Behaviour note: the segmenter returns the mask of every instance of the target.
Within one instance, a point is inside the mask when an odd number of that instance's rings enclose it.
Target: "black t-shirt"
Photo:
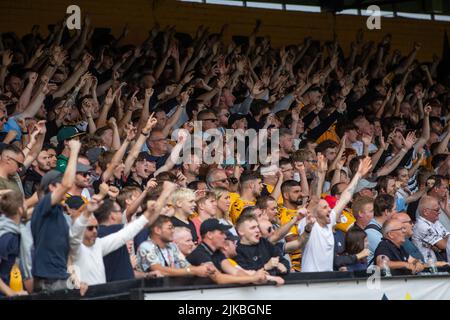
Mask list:
[[[134,272],[131,264],[130,257],[128,250],[126,245],[123,246],[116,250],[103,257],[103,260],[105,268],[106,280],[107,282],[125,280],[129,280],[134,278]],[[119,231],[123,228],[123,224],[109,225],[111,226],[100,225],[98,231],[98,237],[102,238]]]
[[[188,224],[173,216],[172,218],[171,216],[171,221],[174,227],[185,227],[190,229],[193,238],[193,242],[196,243],[198,242],[198,238],[195,226],[192,222],[193,221],[188,220]]]
[[[215,265],[216,268],[222,272],[221,263],[222,261],[227,259],[223,253],[220,250],[214,251],[202,241],[193,252],[186,257],[187,261],[193,265],[198,266],[204,263],[211,262]]]
[[[271,258],[275,257],[279,257],[279,261],[285,266],[288,272],[290,268],[289,262],[285,259],[282,253],[278,248],[265,238],[260,238],[259,243],[254,245],[245,245],[239,242],[236,249],[237,255],[235,259],[239,266],[247,270],[258,270],[264,267],[264,266]],[[278,269],[275,268],[269,271],[270,274],[275,275],[281,274]]]
[[[383,255],[387,256],[390,261],[399,261],[408,262],[409,255],[403,247],[397,247],[394,243],[387,239],[383,238],[382,239],[375,251],[374,255],[375,259],[374,262],[376,262],[378,256]],[[405,268],[401,269],[390,270],[393,275],[410,275],[411,271]]]
[[[130,174],[127,178],[124,184],[124,187],[137,187],[141,189],[143,191],[145,188],[147,184],[148,180],[153,177],[153,175],[151,176],[147,179],[143,179],[142,182],[143,183],[140,183],[132,178],[132,174],[130,172]]]

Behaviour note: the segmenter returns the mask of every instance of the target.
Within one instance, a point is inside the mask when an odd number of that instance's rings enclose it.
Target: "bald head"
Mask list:
[[[433,223],[439,220],[440,207],[437,199],[431,196],[423,196],[419,203],[418,208],[418,209],[420,216],[429,221]]]

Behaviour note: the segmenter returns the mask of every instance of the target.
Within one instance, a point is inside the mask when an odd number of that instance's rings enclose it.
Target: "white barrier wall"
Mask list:
[[[320,282],[289,284],[280,287],[268,286],[258,286],[194,290],[152,293],[145,293],[144,300],[220,300],[224,301],[233,300],[380,300],[384,299],[393,300],[446,300],[450,299],[450,283],[449,278],[437,277],[419,277],[417,278],[399,278],[383,279],[376,283],[369,284],[364,280],[337,281],[335,282]]]

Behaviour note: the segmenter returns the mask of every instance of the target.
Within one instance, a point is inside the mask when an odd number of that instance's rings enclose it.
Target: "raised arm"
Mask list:
[[[78,159],[78,155],[81,147],[80,141],[71,139],[69,143],[70,154],[68,162],[62,181],[58,186],[51,196],[51,205],[54,206],[60,203],[64,198],[64,196],[73,185],[75,181],[76,167]]]
[[[343,192],[340,197],[338,201],[333,209],[336,215],[336,221],[337,221],[343,210],[352,199],[355,189],[360,179],[366,175],[370,170],[372,165],[370,157],[366,157],[360,161],[358,169],[356,173],[347,187]]]
[[[431,108],[428,104],[424,109],[424,113],[423,124],[422,133],[418,140],[415,144],[414,147],[416,151],[422,149],[430,138],[430,123],[429,118],[431,110]]]
[[[110,163],[107,168],[102,175],[102,180],[105,181],[109,181],[109,179],[113,176],[114,172],[117,167],[121,162],[130,143],[134,138],[136,133],[136,129],[134,127],[130,126],[125,130],[127,130],[127,134],[126,139],[125,139],[120,147],[115,153]]]
[[[128,176],[134,163],[146,140],[149,136],[152,129],[153,129],[157,122],[156,118],[154,118],[154,113],[152,113],[148,119],[146,124],[144,128],[142,130],[139,137],[129,153],[128,157],[126,158],[125,163],[124,176]]]

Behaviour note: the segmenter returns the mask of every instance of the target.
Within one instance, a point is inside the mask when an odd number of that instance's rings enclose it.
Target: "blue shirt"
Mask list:
[[[0,237],[0,277],[5,284],[9,286],[10,280],[10,273],[12,268],[15,263],[16,259],[19,255],[20,251],[20,238],[19,234],[12,233],[7,233]]]
[[[8,132],[12,130],[16,131],[18,133],[13,141],[21,141],[22,132],[20,127],[17,123],[15,119],[13,117],[9,117],[7,122],[5,123],[3,127],[2,132]]]
[[[31,221],[31,229],[35,248],[32,271],[33,276],[48,279],[68,279],[67,266],[68,255],[70,250],[69,237],[69,230],[70,218],[64,214],[63,207],[59,204],[51,206],[51,193],[47,193],[37,205],[34,210]]]
[[[368,240],[368,244],[370,252],[370,253],[367,260],[369,264],[373,264],[374,253],[378,245],[381,241],[382,237],[382,233],[375,229],[367,229],[366,227],[365,231],[367,235]],[[373,225],[377,226],[381,229],[382,226],[374,219],[372,219],[369,223],[369,225]]]
[[[130,257],[126,244],[118,249],[114,251],[103,257],[103,260],[105,268],[106,280],[107,282],[123,280],[129,280],[134,278],[134,272],[131,264]],[[116,224],[108,226],[100,225],[98,231],[98,237],[102,238],[111,234],[119,231],[123,228],[123,224]]]
[[[402,246],[405,251],[411,256],[423,262],[426,262],[421,252],[420,251],[411,240],[407,239],[405,239],[405,241]]]

